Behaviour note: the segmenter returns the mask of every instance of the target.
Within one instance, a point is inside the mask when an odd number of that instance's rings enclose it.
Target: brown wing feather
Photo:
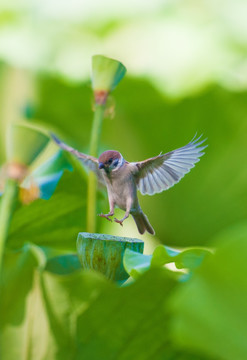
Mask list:
[[[101,183],[105,185],[105,182],[101,172],[100,171],[99,167],[98,159],[92,156],[82,153],[66,144],[61,141],[53,134],[51,134],[51,135],[53,139],[60,148],[71,153],[75,155],[81,163],[87,167],[97,175],[98,179]]]
[[[199,159],[204,153],[201,151],[207,147],[205,146],[201,146],[205,140],[200,141],[201,136],[194,140],[195,137],[185,146],[165,154],[161,154],[155,157],[143,161],[131,164],[134,166],[134,174],[136,179],[136,183],[138,188],[142,194],[147,194],[152,195],[168,189],[181,180],[184,175],[190,171],[200,159]]]

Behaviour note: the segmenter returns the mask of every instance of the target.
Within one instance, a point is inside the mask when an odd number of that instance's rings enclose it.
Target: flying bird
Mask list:
[[[124,221],[131,214],[137,226],[139,233],[142,234],[146,231],[154,235],[155,232],[147,217],[143,212],[138,202],[137,189],[143,194],[153,195],[168,189],[180,181],[195,165],[204,153],[203,151],[207,146],[202,146],[206,139],[200,141],[202,135],[195,139],[195,137],[186,145],[175,150],[138,162],[129,162],[124,159],[120,152],[113,150],[109,150],[102,153],[98,159],[92,156],[82,153],[59,140],[54,134],[50,134],[59,147],[75,155],[80,161],[97,175],[99,181],[104,184],[107,188],[110,210],[108,214],[98,214],[103,217],[112,222],[111,218],[114,214],[114,210],[116,206],[125,211],[125,215],[121,220],[114,218],[114,221],[122,225]]]

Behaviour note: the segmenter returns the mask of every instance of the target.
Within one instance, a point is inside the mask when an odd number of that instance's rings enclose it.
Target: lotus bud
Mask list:
[[[92,85],[94,93],[95,99],[96,104],[101,105],[105,104],[109,93],[114,89],[121,80],[126,73],[126,69],[124,65],[120,62],[116,60],[100,55],[94,55],[92,59]]]
[[[31,164],[41,152],[45,148],[49,141],[49,136],[36,127],[23,123],[14,123],[9,129],[7,140],[7,158],[8,164],[13,164],[11,163],[20,164],[23,166],[30,166]]]

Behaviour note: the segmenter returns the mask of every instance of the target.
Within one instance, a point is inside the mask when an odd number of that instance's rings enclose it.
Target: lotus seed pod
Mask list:
[[[102,273],[109,279],[116,281],[123,281],[127,280],[129,276],[125,270],[123,264],[123,259],[124,253],[127,248],[142,254],[144,247],[144,242],[141,240],[133,238],[121,237],[104,234],[82,232],[78,234],[77,243],[77,250],[80,261],[84,269],[93,269]]]

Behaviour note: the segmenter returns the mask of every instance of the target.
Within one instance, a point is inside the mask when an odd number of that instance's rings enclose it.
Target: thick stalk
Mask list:
[[[9,228],[11,220],[17,197],[18,191],[18,186],[16,181],[12,179],[8,179],[5,185],[4,193],[3,193],[0,205],[0,273],[2,269],[3,258],[5,245],[7,239],[8,233]]]
[[[96,202],[97,180],[95,174],[92,172],[90,172],[88,178],[88,187],[87,210],[87,231],[93,233],[96,231]],[[91,135],[90,148],[90,155],[97,157],[98,155],[98,151],[101,132],[104,115],[105,105],[103,104],[96,104]]]

